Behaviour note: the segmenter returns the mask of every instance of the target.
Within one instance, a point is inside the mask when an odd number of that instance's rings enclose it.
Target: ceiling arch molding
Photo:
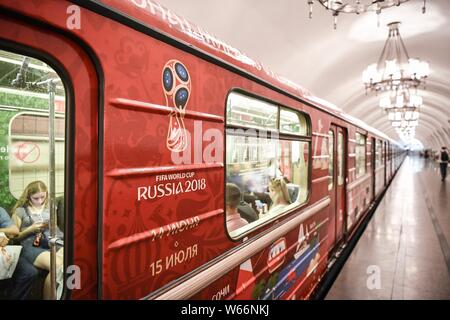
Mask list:
[[[448,138],[449,144],[449,148],[450,146],[450,127],[443,127],[442,129],[446,132]]]
[[[446,146],[450,146],[450,133],[446,129],[445,127],[441,127],[440,129],[443,134],[443,135],[445,138],[446,142]]]
[[[439,145],[439,144],[436,137],[434,133],[431,135],[430,135],[428,139],[429,139],[431,143],[430,144],[430,145],[424,147],[427,149],[431,149],[436,150],[438,145]]]
[[[371,92],[366,92],[363,85],[361,80],[354,80],[341,87],[344,88],[340,90],[342,97],[342,92],[346,92],[345,97],[340,103],[337,103],[337,106],[346,111],[352,110],[353,112],[357,110],[358,106],[366,102],[371,102],[372,99],[376,101],[375,106],[379,106],[378,105],[379,94]],[[427,80],[426,84],[424,89],[418,89],[417,91],[420,95],[424,96],[424,101],[426,101],[425,97],[429,95],[436,95],[440,96],[449,97],[450,79],[450,74],[448,80],[449,81],[443,81]],[[414,93],[415,91],[413,88],[412,90]]]
[[[435,131],[434,134],[438,143],[439,146],[445,145],[445,143],[442,137],[443,136],[438,133],[440,132]]]
[[[442,127],[442,122],[437,120],[434,115],[430,115],[429,113],[422,112],[420,115],[419,119],[419,123],[418,127],[420,127],[423,122],[428,123],[429,123],[436,128],[438,128]],[[382,125],[385,124],[389,126],[391,126],[391,122],[388,120],[387,116],[382,117],[384,118],[371,118],[370,120],[374,127],[381,128]]]
[[[416,129],[416,139],[417,139],[422,142],[423,145],[426,146],[430,143],[429,142],[427,138],[428,136],[436,133],[436,131],[434,127],[427,124],[425,124]],[[382,128],[381,129],[389,136],[395,140],[399,140],[398,135],[393,127],[389,124],[382,124]]]
[[[424,138],[425,136],[421,133],[429,134],[437,130],[435,129],[441,127],[440,123],[435,120],[435,118],[427,115],[422,115],[419,121],[419,125],[416,130],[416,135],[417,139],[421,141],[425,145],[426,143]],[[372,125],[377,128],[381,131],[386,133],[389,136],[395,140],[397,140],[399,137],[395,130],[392,126],[389,120],[385,117],[383,118],[379,118],[373,121]],[[426,130],[419,130],[423,128]]]
[[[426,119],[431,118],[434,120],[436,125],[443,126],[445,125],[447,114],[442,107],[438,106],[434,107],[421,107],[420,115],[420,119],[422,119],[424,115]],[[366,115],[368,116],[358,117],[362,120],[367,123],[371,123],[371,126],[378,128],[378,121],[384,120],[389,123],[391,122],[388,119],[387,114],[378,107],[378,112],[375,111],[372,113]]]
[[[444,144],[445,146],[449,146],[450,139],[447,132],[442,127],[438,129],[437,132],[440,133],[443,139]]]
[[[447,106],[449,97],[428,92],[424,91],[425,92],[418,92],[424,96],[424,107],[431,106],[442,111],[446,115],[445,119],[439,118],[444,121],[448,116],[450,110]],[[382,112],[379,106],[379,97],[373,96],[355,105],[349,110],[345,108],[343,110],[347,112],[351,112],[355,117],[362,118],[363,116],[368,114],[368,110],[378,110]]]

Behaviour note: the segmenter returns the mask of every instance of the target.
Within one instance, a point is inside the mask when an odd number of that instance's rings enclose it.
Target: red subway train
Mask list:
[[[46,1],[1,0],[0,5],[0,173],[1,177],[0,204],[10,215],[21,194],[35,180],[43,181],[50,190],[47,194],[52,221],[64,234],[58,238],[52,230],[51,257],[63,256],[64,272],[59,275],[53,260],[50,270],[41,270],[29,293],[40,298],[44,278],[49,271],[54,299],[309,299],[318,287],[336,253],[352,238],[371,207],[385,189],[403,160],[404,152],[393,140],[283,77],[152,0]],[[57,242],[63,251],[53,250]]]

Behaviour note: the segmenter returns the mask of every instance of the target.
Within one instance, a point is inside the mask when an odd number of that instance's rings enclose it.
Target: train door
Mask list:
[[[332,214],[330,232],[332,244],[336,248],[340,243],[343,240],[345,228],[344,224],[346,220],[345,216],[345,201],[346,197],[345,186],[346,178],[345,171],[346,137],[346,133],[344,129],[335,125],[331,125],[329,133],[329,180],[328,189],[330,193]]]
[[[12,223],[18,227],[19,235],[11,235],[10,244],[21,246],[20,257],[22,264],[14,270],[30,280],[10,288],[0,285],[0,298],[36,299],[97,298],[97,192],[98,140],[97,136],[98,110],[97,98],[98,84],[95,70],[86,53],[75,43],[64,36],[62,32],[54,30],[42,24],[36,25],[15,15],[7,15],[8,9],[1,9],[0,14],[0,177],[0,207],[12,217]],[[9,293],[2,297],[3,292]]]
[[[384,173],[384,186],[388,185],[387,184],[388,179],[387,174],[387,143],[385,140],[383,143],[384,147],[383,148],[383,155]]]
[[[371,153],[370,162],[371,166],[372,186],[372,190],[371,203],[374,199],[376,194],[376,152],[378,151],[376,148],[376,139],[372,137],[371,140]]]

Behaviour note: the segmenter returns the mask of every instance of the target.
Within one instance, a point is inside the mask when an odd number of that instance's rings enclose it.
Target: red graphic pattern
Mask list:
[[[171,60],[167,62],[163,68],[163,87],[167,106],[175,108],[176,109],[169,114],[170,119],[167,137],[166,145],[169,150],[173,152],[180,152],[185,150],[188,145],[187,136],[184,120],[185,110],[189,97],[191,89],[191,82],[189,73],[184,65],[180,62],[176,60]],[[181,101],[177,101],[177,95],[180,91],[181,88],[186,90],[187,97]],[[187,75],[184,81],[176,70],[176,65],[184,70]],[[171,85],[170,91],[165,84],[166,78],[170,73]]]

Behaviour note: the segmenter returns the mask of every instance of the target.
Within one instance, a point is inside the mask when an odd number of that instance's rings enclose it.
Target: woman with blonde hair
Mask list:
[[[33,181],[24,190],[21,196],[13,208],[12,213],[12,219],[20,231],[17,238],[21,243],[23,247],[22,252],[23,256],[32,264],[38,268],[50,271],[50,249],[48,245],[48,240],[50,236],[49,231],[50,212],[49,207],[48,190],[46,185],[41,181]],[[51,297],[50,272],[45,280],[44,289],[44,299],[48,299]],[[62,251],[60,251],[56,258],[57,269],[59,273],[63,265]],[[62,239],[62,232],[57,228],[57,237]]]
[[[292,203],[289,194],[286,182],[285,183],[284,177],[277,177],[279,178],[272,179],[269,184],[269,195],[272,201],[272,204],[269,211],[270,214],[281,212],[283,211],[285,207]]]

